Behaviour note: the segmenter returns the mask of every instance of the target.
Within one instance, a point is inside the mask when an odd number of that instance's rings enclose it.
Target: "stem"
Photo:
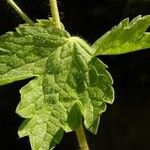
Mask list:
[[[51,12],[52,16],[55,26],[61,29],[61,25],[59,13],[57,4],[57,0],[49,0]]]
[[[34,24],[30,18],[21,10],[13,0],[7,0],[7,1],[15,10],[22,18],[23,20],[33,26]]]
[[[80,148],[80,150],[89,150],[88,144],[86,138],[83,127],[82,122],[81,124],[77,130],[76,131],[75,130],[76,134]]]

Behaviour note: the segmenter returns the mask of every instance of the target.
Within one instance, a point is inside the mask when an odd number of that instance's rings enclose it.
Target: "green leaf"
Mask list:
[[[95,56],[100,55],[110,55],[121,54],[125,53],[132,52],[139,50],[150,48],[150,36],[149,32],[146,32],[146,31],[150,25],[150,15],[146,15],[148,16],[138,16],[135,18],[134,18],[130,23],[128,18],[119,23],[119,25],[114,27],[95,42],[92,46],[96,51]]]
[[[5,59],[0,63],[8,66],[6,62],[21,53],[21,60],[26,60],[26,57],[30,56],[30,62],[26,61],[23,64],[15,61],[11,61],[14,67],[10,67],[9,71],[1,73],[0,80],[0,84],[6,84],[14,81],[31,77],[36,77],[20,90],[21,96],[21,100],[15,111],[22,117],[26,119],[19,129],[19,137],[29,136],[31,144],[32,150],[47,150],[52,149],[61,141],[64,131],[68,132],[78,129],[83,117],[85,126],[91,132],[96,134],[99,123],[99,118],[106,108],[106,103],[112,103],[114,98],[114,92],[111,86],[113,82],[111,76],[106,70],[106,65],[96,58],[93,58],[95,51],[83,40],[77,37],[70,37],[66,31],[60,30],[50,25],[43,21],[39,21],[36,25],[32,27],[27,25],[23,25],[17,29],[17,32],[8,33],[0,38],[0,46],[1,50],[0,58],[2,55]],[[30,45],[27,48],[26,45]]]

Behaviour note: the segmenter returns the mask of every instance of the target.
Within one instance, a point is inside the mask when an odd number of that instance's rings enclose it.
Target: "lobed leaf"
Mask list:
[[[19,129],[19,137],[29,136],[31,144],[32,150],[47,150],[52,149],[61,141],[64,131],[69,132],[78,128],[81,122],[83,116],[85,127],[90,131],[96,134],[99,123],[99,118],[106,108],[106,103],[112,103],[114,98],[114,92],[112,86],[113,82],[111,76],[106,70],[106,65],[96,58],[93,58],[95,50],[88,45],[85,41],[77,37],[70,37],[66,31],[55,28],[51,23],[50,27],[47,20],[41,20],[32,27],[27,25],[23,25],[18,28],[16,32],[7,33],[0,38],[0,47],[1,51],[0,56],[0,64],[4,66],[0,71],[0,84],[6,84],[15,81],[32,77],[36,77],[20,90],[21,100],[17,107],[16,111],[21,117],[26,118]]]
[[[146,31],[150,25],[150,15],[146,15],[148,16],[138,16],[135,18],[134,18],[130,23],[128,18],[119,23],[119,25],[114,27],[100,38],[91,46],[96,50],[95,56],[100,55],[112,55],[121,54],[125,53],[132,52],[139,50],[150,48],[150,36],[149,32],[146,32]]]

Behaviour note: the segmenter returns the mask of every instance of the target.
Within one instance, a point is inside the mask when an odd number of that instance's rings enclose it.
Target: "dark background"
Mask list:
[[[88,132],[86,132],[89,144],[91,150],[146,150],[150,149],[150,68],[150,51],[147,50],[137,52],[123,55],[113,56],[100,56],[100,59],[104,61],[109,67],[109,70],[113,77],[114,81],[114,86],[116,93],[115,101],[113,105],[109,105],[106,112],[102,116],[98,134],[95,136]],[[132,18],[140,14],[145,15],[150,14],[150,0],[59,0],[59,5],[62,22],[63,22],[67,30],[73,35],[77,35],[85,39],[91,44],[98,38],[113,26],[117,24],[126,17]],[[17,130],[23,119],[15,114],[15,109],[20,100],[19,89],[28,82],[27,80],[25,81],[16,82],[9,85],[3,86],[0,87],[0,150],[30,150],[29,140],[26,138],[18,139]],[[0,0],[0,35],[4,34],[7,31],[12,30],[20,24],[24,22],[15,12],[12,8],[7,5],[6,0]],[[49,11],[48,0],[16,0],[20,7],[34,20],[37,18],[48,18],[50,15]],[[78,148],[76,138],[73,132],[65,135],[60,145],[59,144],[54,150],[77,150]]]

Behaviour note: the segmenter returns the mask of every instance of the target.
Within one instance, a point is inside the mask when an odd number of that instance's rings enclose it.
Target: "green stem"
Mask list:
[[[76,131],[75,130],[76,134],[80,148],[80,150],[89,150],[88,144],[86,138],[83,127],[82,122],[81,124],[77,130]]]
[[[56,27],[60,28],[61,30],[61,25],[59,13],[57,4],[57,0],[49,0],[51,12],[53,21],[54,21]]]
[[[22,18],[23,20],[33,26],[34,24],[30,18],[21,10],[13,0],[7,0],[7,1],[15,10]]]

